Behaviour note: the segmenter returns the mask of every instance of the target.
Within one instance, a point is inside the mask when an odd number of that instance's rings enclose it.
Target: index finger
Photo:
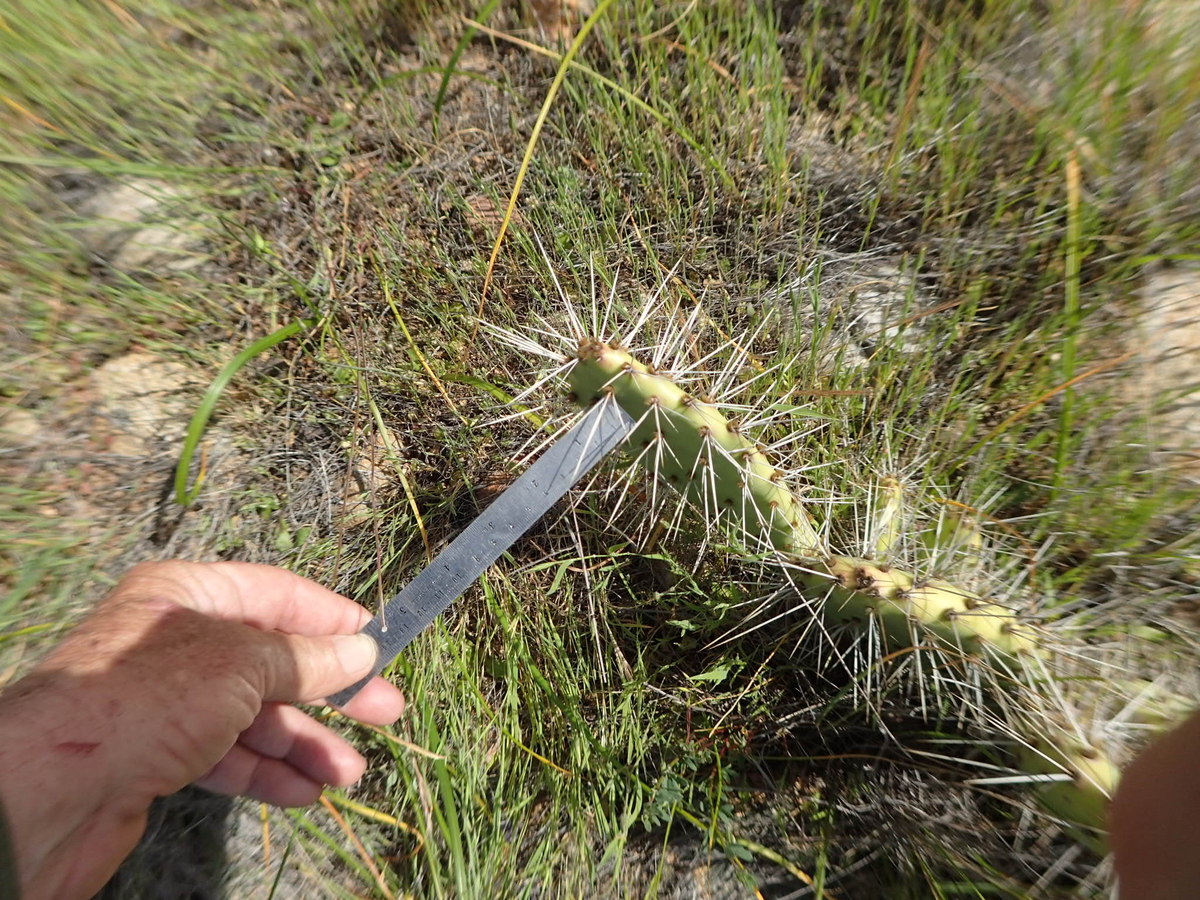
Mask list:
[[[131,571],[113,593],[167,599],[217,618],[242,622],[262,629],[304,635],[350,634],[359,631],[371,617],[369,612],[357,603],[310,580],[278,567],[242,562],[195,563],[180,561],[142,564]]]

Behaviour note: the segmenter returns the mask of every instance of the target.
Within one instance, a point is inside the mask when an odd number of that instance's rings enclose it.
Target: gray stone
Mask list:
[[[182,363],[162,358],[145,351],[136,351],[108,360],[91,374],[90,385],[97,395],[96,413],[102,419],[101,426],[110,431],[109,450],[116,454],[141,457],[148,454],[157,440],[176,442],[182,439],[189,420],[194,399],[188,390],[195,377]]]
[[[1137,331],[1139,360],[1130,388],[1129,401],[1143,405],[1150,431],[1151,445],[1164,455],[1168,464],[1180,467],[1192,474],[1200,474],[1200,265],[1190,264],[1149,272],[1140,293],[1142,312]]]
[[[42,429],[37,417],[31,411],[15,406],[0,408],[0,449],[18,449],[32,446],[37,442]]]
[[[80,205],[79,213],[90,222],[79,230],[78,236],[85,249],[121,271],[188,269],[198,264],[205,258],[198,252],[202,242],[198,233],[198,224],[179,214],[177,208],[182,204],[182,195],[176,188],[155,180],[135,180],[115,184],[100,189]]]

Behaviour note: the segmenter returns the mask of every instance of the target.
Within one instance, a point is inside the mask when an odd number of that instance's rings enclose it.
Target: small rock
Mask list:
[[[794,314],[793,327],[821,339],[813,348],[825,366],[865,366],[877,350],[886,348],[907,353],[920,352],[923,329],[920,320],[912,321],[913,314],[933,304],[921,289],[915,274],[897,257],[860,254],[837,256],[813,265],[790,282],[782,285],[763,297],[766,306],[777,304],[786,320]]]
[[[577,28],[592,11],[594,7],[592,0],[527,0],[528,12],[538,30],[550,41],[558,43],[569,42]]]
[[[1200,472],[1200,265],[1192,264],[1158,270],[1148,274],[1140,296],[1143,312],[1138,335],[1141,363],[1137,367],[1130,399],[1143,405],[1151,428],[1153,445],[1168,457],[1171,463],[1193,473]]]
[[[106,361],[91,374],[90,384],[97,397],[96,413],[101,420],[99,430],[107,433],[107,450],[120,455],[143,456],[148,455],[155,441],[178,441],[182,438],[191,415],[192,398],[184,392],[194,379],[193,373],[181,363],[159,357],[145,351],[135,351]]]
[[[156,268],[177,271],[189,269],[201,263],[205,257],[196,252],[200,242],[179,225],[160,224],[148,226],[134,233],[111,258],[110,263],[116,269],[123,271],[147,270]]]
[[[34,445],[37,441],[42,429],[38,420],[32,412],[20,407],[13,406],[0,409],[0,448],[17,449]]]
[[[188,221],[172,215],[171,204],[178,205],[181,196],[178,190],[162,182],[145,179],[121,183],[102,188],[81,204],[79,211],[82,216],[92,221],[77,233],[84,248],[123,272],[158,268],[176,270],[190,268],[204,259],[196,252],[201,242]]]
[[[465,219],[477,237],[489,240],[494,240],[504,219],[504,209],[496,205],[486,194],[477,193],[466,198]],[[515,210],[509,224],[516,225],[522,224],[523,220],[519,210]]]
[[[348,471],[342,496],[344,523],[347,527],[353,527],[367,520],[377,504],[376,494],[395,480],[395,466],[399,464],[396,455],[402,445],[396,433],[389,429],[386,435],[377,432],[372,435],[366,446],[352,460]]]

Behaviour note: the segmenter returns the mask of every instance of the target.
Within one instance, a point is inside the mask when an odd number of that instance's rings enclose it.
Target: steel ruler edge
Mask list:
[[[399,653],[578,482],[629,435],[636,423],[614,402],[607,398],[591,407],[568,432],[558,439],[432,561],[385,605],[380,613],[361,630],[378,644],[378,657],[371,673],[353,685],[327,698],[331,705],[344,706],[372,679],[391,663]]]

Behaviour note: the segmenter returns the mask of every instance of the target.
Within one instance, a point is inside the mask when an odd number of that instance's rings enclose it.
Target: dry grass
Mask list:
[[[475,312],[508,329],[562,313],[554,278],[574,297],[588,296],[593,268],[631,309],[660,285],[681,304],[702,303],[711,328],[734,334],[768,310],[784,312],[763,353],[794,359],[795,398],[825,425],[811,441],[814,495],[829,501],[836,540],[861,543],[866,492],[882,474],[902,473],[926,522],[947,497],[999,519],[992,573],[1022,572],[1010,591],[1145,673],[1163,670],[1169,654],[1195,659],[1196,505],[1194,485],[1160,465],[1141,414],[1114,401],[1138,373],[1123,361],[1143,271],[1196,253],[1198,73],[1184,28],[1164,25],[1167,8],[1094,0],[981,11],[955,3],[901,9],[871,0],[830,4],[614,4],[595,26],[549,113],[483,298],[499,224],[557,62],[504,36],[541,41],[512,7],[307,0],[251,7],[149,0],[133,5],[26,4],[0,22],[0,120],[13,137],[0,151],[5,255],[0,389],[29,430],[2,450],[0,670],[12,674],[132,560],[167,555],[265,560],[294,567],[370,604],[394,590],[510,480],[536,426],[502,406],[536,378],[534,361],[477,335]],[[648,548],[606,523],[612,510],[596,495],[547,520],[396,665],[414,708],[392,735],[354,732],[376,763],[353,798],[376,812],[344,815],[393,893],[423,896],[726,895],[754,883],[765,896],[1100,895],[1108,869],[1032,809],[1022,788],[969,789],[965,772],[1007,757],[972,717],[920,718],[899,689],[865,717],[846,673],[818,668],[813,648],[766,629],[716,648],[762,574],[717,551],[696,564],[688,532]],[[194,507],[174,507],[167,488],[187,413],[171,407],[130,452],[130,424],[104,405],[102,362],[144,352],[182,364],[176,391],[193,405],[218,368],[257,338],[314,313],[320,324],[246,365],[222,397],[193,473],[204,478]],[[273,854],[241,865],[236,896],[268,896],[282,849],[306,896],[383,893],[341,827],[316,813],[271,819]],[[175,198],[155,213],[198,234],[166,254],[121,252],[146,230],[118,231],[92,200],[116,183],[168,183]],[[566,402],[545,392],[526,401],[548,416]],[[461,12],[498,32],[470,36]]]

